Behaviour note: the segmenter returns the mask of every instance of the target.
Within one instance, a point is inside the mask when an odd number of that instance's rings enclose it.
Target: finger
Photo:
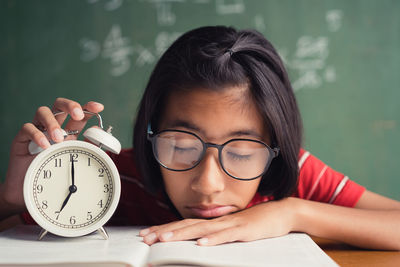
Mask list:
[[[169,230],[174,229],[178,227],[181,227],[193,224],[198,222],[201,220],[193,219],[183,219],[185,220],[174,221],[166,224],[154,226],[149,227],[141,230],[139,233],[140,236],[144,236],[148,234],[156,231]]]
[[[34,120],[35,121],[46,129],[52,140],[56,142],[60,142],[64,140],[64,137],[62,132],[61,131],[60,125],[50,109],[45,106],[41,106],[43,107],[39,107],[36,113]]]
[[[49,148],[50,144],[48,140],[44,134],[31,123],[25,123],[17,135],[14,143],[16,146],[23,145],[26,150],[28,148],[27,147],[26,143],[32,140],[38,145],[42,148],[44,149]]]
[[[163,232],[158,235],[160,241],[164,242],[169,241],[188,240],[195,239],[201,237],[223,230],[223,229],[231,227],[232,225],[231,221],[224,221],[210,220],[208,221],[203,221],[195,224],[187,225],[187,226]]]
[[[177,221],[170,223],[158,226],[153,226],[149,228],[144,229],[140,231],[139,235],[143,237],[143,240],[146,244],[150,245],[160,240],[160,236],[166,233],[169,233],[174,230],[180,228],[195,224],[203,220],[189,219],[184,219],[186,220]]]
[[[60,126],[63,123],[68,114],[70,115],[73,120],[81,120],[85,117],[84,116],[83,110],[81,106],[78,102],[69,99],[58,97],[54,103],[53,107],[53,111],[56,112],[62,111],[66,114],[58,115],[57,118],[60,122]]]
[[[84,117],[81,106],[78,102],[65,98],[58,97],[55,101],[52,108],[53,113],[55,114],[60,113],[56,116],[55,116],[59,124],[62,125],[69,114],[70,114],[72,119],[74,119],[78,120],[83,118]]]
[[[66,131],[67,130],[76,130],[80,133],[85,126],[88,120],[93,116],[92,114],[84,113],[84,115],[82,119],[78,120],[73,119],[69,121],[68,122],[65,126]],[[95,113],[100,113],[104,108],[103,104],[96,102],[92,101],[87,103],[81,108],[83,109],[90,112]]]
[[[243,236],[243,231],[242,227],[238,226],[234,226],[236,227],[230,227],[203,237],[197,240],[197,244],[201,246],[211,246],[238,241],[244,241],[240,238]],[[250,241],[251,240],[246,240],[246,241]]]

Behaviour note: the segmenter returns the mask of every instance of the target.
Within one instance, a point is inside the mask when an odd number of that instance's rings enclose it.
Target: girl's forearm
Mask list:
[[[400,210],[372,210],[343,207],[329,204],[294,198],[290,198],[290,202],[296,214],[293,230],[307,233],[316,236],[341,241],[353,245],[365,248],[373,249],[394,250],[400,250]]]

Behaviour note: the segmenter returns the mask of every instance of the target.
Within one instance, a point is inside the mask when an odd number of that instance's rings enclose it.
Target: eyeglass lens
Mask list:
[[[233,140],[226,143],[223,148],[220,155],[220,162],[225,172],[234,177],[242,179],[250,179],[260,176],[264,171],[271,158],[271,153],[267,146],[262,143],[252,140]],[[204,147],[203,143],[199,138],[192,134],[183,132],[173,131],[165,131],[155,136],[153,147],[154,153],[158,161],[167,168],[173,170],[188,170],[195,166],[202,158]]]

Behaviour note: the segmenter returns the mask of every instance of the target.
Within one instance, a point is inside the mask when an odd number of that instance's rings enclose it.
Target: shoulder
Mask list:
[[[350,180],[349,177],[333,169],[313,155],[308,151],[301,149],[299,155],[299,169],[298,186],[296,196],[305,199],[351,207],[355,205],[365,190],[365,188]]]

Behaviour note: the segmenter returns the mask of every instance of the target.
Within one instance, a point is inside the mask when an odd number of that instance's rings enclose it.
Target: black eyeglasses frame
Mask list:
[[[205,142],[198,136],[194,133],[188,131],[173,129],[166,129],[161,131],[157,133],[153,133],[153,132],[149,123],[147,134],[147,139],[151,142],[152,146],[153,155],[156,160],[160,165],[166,169],[179,172],[186,171],[190,170],[196,167],[203,159],[206,152],[209,147],[213,147],[218,149],[218,160],[221,167],[226,174],[235,179],[243,181],[248,181],[256,179],[260,177],[266,173],[273,159],[278,156],[280,151],[279,147],[272,148],[265,143],[259,140],[240,138],[231,139],[220,145],[213,143]],[[272,156],[269,159],[262,173],[256,177],[248,178],[242,178],[236,177],[230,174],[225,168],[222,162],[222,149],[228,144],[235,141],[249,141],[259,143],[265,146],[269,151]],[[165,132],[179,132],[189,134],[195,137],[200,140],[203,146],[203,151],[202,151],[198,161],[191,167],[186,169],[180,170],[170,168],[164,165],[157,157],[155,152],[156,148],[155,149],[156,142],[154,141],[156,137]]]

